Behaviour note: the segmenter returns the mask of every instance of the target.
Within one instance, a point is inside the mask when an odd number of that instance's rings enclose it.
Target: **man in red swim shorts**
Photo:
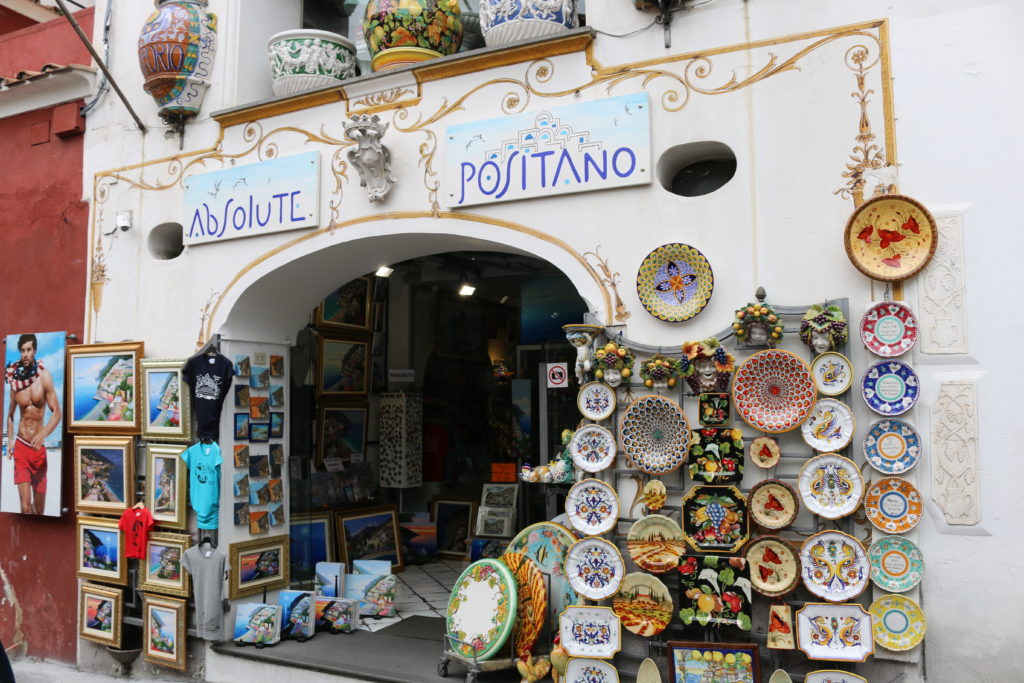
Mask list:
[[[47,462],[45,440],[59,425],[62,412],[51,374],[35,356],[37,351],[37,337],[33,334],[24,334],[19,337],[18,344],[20,359],[5,367],[5,381],[10,387],[10,399],[7,417],[7,435],[16,435],[10,442],[9,458],[14,460],[14,481],[19,493],[22,514],[43,514],[45,505]],[[14,418],[16,407],[20,412],[20,420],[15,431]],[[47,407],[51,412],[49,420],[43,424]]]

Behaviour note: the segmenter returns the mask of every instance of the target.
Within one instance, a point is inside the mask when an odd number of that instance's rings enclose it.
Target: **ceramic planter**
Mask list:
[[[319,30],[302,29],[282,32],[271,37],[268,42],[268,54],[274,93],[278,96],[331,87],[357,74],[356,48],[353,42],[338,34]]]
[[[480,20],[485,42],[489,46],[499,46],[578,28],[577,0],[480,0]]]
[[[363,32],[371,58],[372,71],[388,70],[455,53],[461,45],[463,31],[458,0],[369,0],[363,20]]]

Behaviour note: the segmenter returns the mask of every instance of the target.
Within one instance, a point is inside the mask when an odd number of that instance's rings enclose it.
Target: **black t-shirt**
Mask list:
[[[225,397],[229,393],[234,372],[233,363],[223,355],[210,356],[203,354],[189,358],[183,369],[183,378],[190,385],[192,401],[197,423],[197,434],[200,439],[208,438],[219,441],[219,421]]]

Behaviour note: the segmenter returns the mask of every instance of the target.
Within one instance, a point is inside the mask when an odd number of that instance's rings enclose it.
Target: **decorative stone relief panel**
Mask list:
[[[925,354],[968,354],[967,328],[964,285],[965,281],[963,249],[963,216],[962,211],[935,215],[938,228],[938,239],[935,254],[919,281],[919,315],[921,319],[921,352]]]
[[[940,383],[938,397],[931,411],[931,439],[932,497],[939,506],[949,525],[975,525],[981,520],[978,474],[977,435],[977,384],[970,381],[954,381]]]

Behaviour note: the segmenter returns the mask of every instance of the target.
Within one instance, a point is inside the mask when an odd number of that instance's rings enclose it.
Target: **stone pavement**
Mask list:
[[[86,683],[111,683],[118,680],[127,680],[119,677],[83,672],[73,668],[68,665],[32,659],[20,659],[12,662],[15,678],[15,683]],[[131,679],[133,683],[157,683],[162,679]]]

